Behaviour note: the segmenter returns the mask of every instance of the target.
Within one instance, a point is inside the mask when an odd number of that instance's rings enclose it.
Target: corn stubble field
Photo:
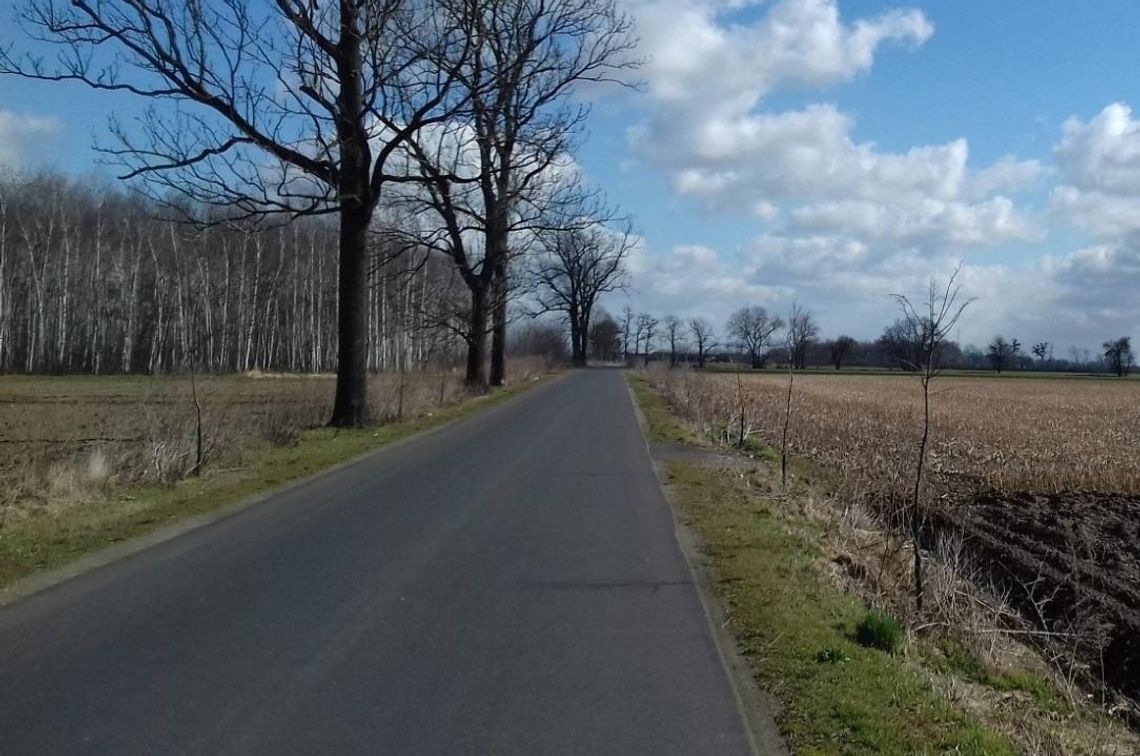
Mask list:
[[[1058,643],[1071,643],[1087,674],[1135,701],[1140,700],[1140,412],[1140,380],[982,378],[945,376],[933,382],[930,464],[924,498],[931,541],[949,533],[960,539],[972,566],[1007,592],[1007,600]],[[817,464],[846,501],[857,502],[888,523],[902,516],[913,479],[922,422],[921,389],[914,376],[796,375],[789,436],[789,453]],[[738,443],[741,427],[750,440],[778,448],[786,414],[787,374],[774,373],[734,375],[661,370],[650,375],[675,408],[709,437],[722,443]]]

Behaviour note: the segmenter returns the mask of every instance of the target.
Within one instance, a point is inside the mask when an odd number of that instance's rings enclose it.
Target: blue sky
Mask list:
[[[871,0],[623,0],[642,36],[646,93],[612,92],[598,100],[579,159],[587,176],[635,218],[644,242],[633,262],[631,305],[657,314],[704,315],[719,326],[735,307],[757,303],[782,313],[796,299],[816,313],[825,333],[872,337],[895,315],[889,294],[918,292],[930,275],[945,276],[960,259],[965,293],[978,297],[962,326],[964,340],[981,343],[998,331],[1022,340],[1091,347],[1115,335],[1140,336],[1140,121],[1125,108],[1140,104],[1140,4],[1128,0],[1012,2],[949,0],[888,3]],[[46,166],[74,173],[99,171],[90,148],[112,111],[124,118],[140,107],[132,98],[0,77],[0,161],[23,168]],[[628,299],[616,296],[605,303],[613,311]],[[16,30],[5,25],[0,40],[12,40]]]

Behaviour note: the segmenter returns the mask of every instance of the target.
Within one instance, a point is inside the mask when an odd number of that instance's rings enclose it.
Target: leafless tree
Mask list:
[[[0,371],[48,373],[184,372],[193,366],[202,372],[263,371],[331,372],[336,369],[338,231],[327,217],[300,218],[287,226],[241,222],[193,227],[158,219],[151,202],[116,187],[44,174],[0,181]],[[442,259],[423,259],[422,253],[387,254],[382,240],[372,239],[370,281],[366,292],[367,364],[370,370],[417,369],[452,359],[458,345],[451,331],[431,320],[427,314],[455,297],[452,268]]]
[[[917,455],[910,505],[910,526],[914,555],[913,571],[916,606],[920,612],[923,605],[922,529],[924,518],[921,503],[930,434],[930,384],[941,372],[940,358],[942,344],[947,341],[972,299],[962,299],[956,280],[960,269],[960,265],[947,279],[944,287],[931,278],[924,301],[919,301],[917,307],[907,296],[895,294],[894,297],[902,312],[902,318],[911,332],[917,334],[916,347],[910,367],[916,372],[921,385],[923,400],[922,432]]]
[[[423,65],[428,59],[462,59],[472,39],[433,3],[392,0],[326,3],[285,0],[255,5],[245,0],[207,3],[172,0],[27,0],[18,15],[30,38],[61,48],[58,56],[22,55],[10,48],[0,52],[0,72],[46,81],[77,81],[97,90],[127,92],[164,104],[149,110],[136,130],[110,124],[114,143],[102,152],[155,198],[176,211],[187,206],[168,201],[173,195],[218,208],[231,218],[337,212],[339,219],[337,382],[331,424],[346,427],[366,422],[368,234],[385,182],[404,178],[387,174],[388,159],[401,144],[425,125],[450,119],[456,99],[452,96],[455,71]]]
[[[830,353],[831,361],[834,365],[837,371],[841,369],[843,363],[850,358],[856,347],[857,343],[855,339],[846,335],[841,335],[831,342],[830,347]]]
[[[683,323],[680,319],[674,315],[665,315],[664,324],[669,341],[670,349],[670,366],[675,367],[677,362],[678,344],[683,337],[681,331]]]
[[[593,318],[589,333],[590,354],[596,359],[604,361],[616,361],[622,355],[621,328],[615,320],[603,311]]]
[[[643,313],[638,316],[637,325],[637,333],[638,337],[635,341],[635,345],[644,338],[643,365],[648,365],[651,352],[653,339],[656,334],[656,329],[659,324],[659,320],[647,313]]]
[[[749,356],[751,368],[763,368],[764,348],[773,334],[784,327],[783,321],[777,317],[770,317],[763,306],[748,306],[735,311],[728,320],[726,331]]]
[[[999,374],[1005,369],[1010,366],[1020,352],[1021,345],[1017,339],[1009,340],[999,334],[991,342],[987,348],[987,356],[994,370]]]
[[[540,311],[561,313],[567,318],[570,330],[572,359],[576,365],[584,366],[587,360],[588,340],[593,312],[600,295],[624,288],[626,280],[625,261],[635,240],[628,225],[622,229],[608,228],[599,224],[568,224],[561,228],[544,229],[539,234],[539,249],[533,257],[533,275],[536,291],[535,295]]]
[[[622,351],[623,359],[628,363],[630,359],[630,339],[633,334],[633,330],[635,321],[635,314],[631,306],[627,304],[623,309],[622,314],[621,326],[622,330]],[[634,354],[636,354],[637,348],[637,343],[635,340],[634,347]]]
[[[794,372],[801,362],[798,356],[798,349],[806,350],[806,343],[814,337],[814,327],[809,314],[794,302],[789,315],[789,327],[785,334],[785,344],[789,357],[787,364],[787,385],[784,422],[781,437],[781,486],[787,488],[787,463],[788,437],[791,423],[794,389]]]
[[[699,368],[704,368],[708,353],[715,345],[715,335],[711,325],[706,319],[697,317],[689,320],[688,325],[689,331],[697,348],[697,362]]]
[[[1133,365],[1134,358],[1129,337],[1124,336],[1120,338],[1105,342],[1103,346],[1105,360],[1111,370],[1119,377],[1124,377],[1129,373]]]
[[[440,216],[435,240],[457,264],[471,293],[468,383],[500,385],[506,380],[505,349],[509,299],[515,287],[510,273],[515,260],[533,241],[534,229],[542,227],[551,205],[569,201],[562,195],[577,193],[570,157],[588,114],[588,106],[573,99],[578,86],[622,82],[637,62],[631,57],[635,45],[630,18],[618,10],[615,0],[491,0],[475,3],[465,0],[440,0],[436,11],[462,30],[470,45],[458,51],[451,47],[437,65],[441,71],[454,71],[467,106],[461,118],[453,118],[444,130],[422,130],[410,143],[409,165],[430,182],[431,204]],[[491,338],[489,380],[483,377],[487,333]]]
[[[818,337],[819,329],[810,313],[798,305],[793,305],[793,311],[788,323],[786,341],[790,363],[797,369],[804,369],[806,365],[807,353],[810,346]]]

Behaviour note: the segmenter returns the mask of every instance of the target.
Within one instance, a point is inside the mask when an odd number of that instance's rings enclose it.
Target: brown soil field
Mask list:
[[[930,534],[952,532],[961,535],[975,564],[1009,594],[1009,601],[1058,644],[1071,644],[1087,683],[1106,682],[1110,688],[1140,702],[1140,382],[1127,380],[982,378],[941,376],[932,385],[932,432],[926,496]],[[915,376],[796,375],[788,451],[819,465],[842,494],[865,503],[889,520],[898,515],[912,481],[921,426],[921,389]],[[675,371],[652,376],[676,408],[715,439],[729,443],[738,439],[741,405],[749,438],[778,448],[785,414],[787,374],[743,374],[739,388],[734,374],[700,374]]]

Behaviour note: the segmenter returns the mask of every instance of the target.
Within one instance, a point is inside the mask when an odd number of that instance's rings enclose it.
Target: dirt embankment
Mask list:
[[[1073,656],[1082,664],[1082,682],[1131,699],[1120,704],[1135,725],[1140,724],[1140,553],[1140,497],[1082,492],[1049,494],[981,494],[936,515],[935,526],[950,527],[962,533],[980,565],[997,584],[1009,590],[1009,600],[1044,633],[1035,639],[1048,650]]]

